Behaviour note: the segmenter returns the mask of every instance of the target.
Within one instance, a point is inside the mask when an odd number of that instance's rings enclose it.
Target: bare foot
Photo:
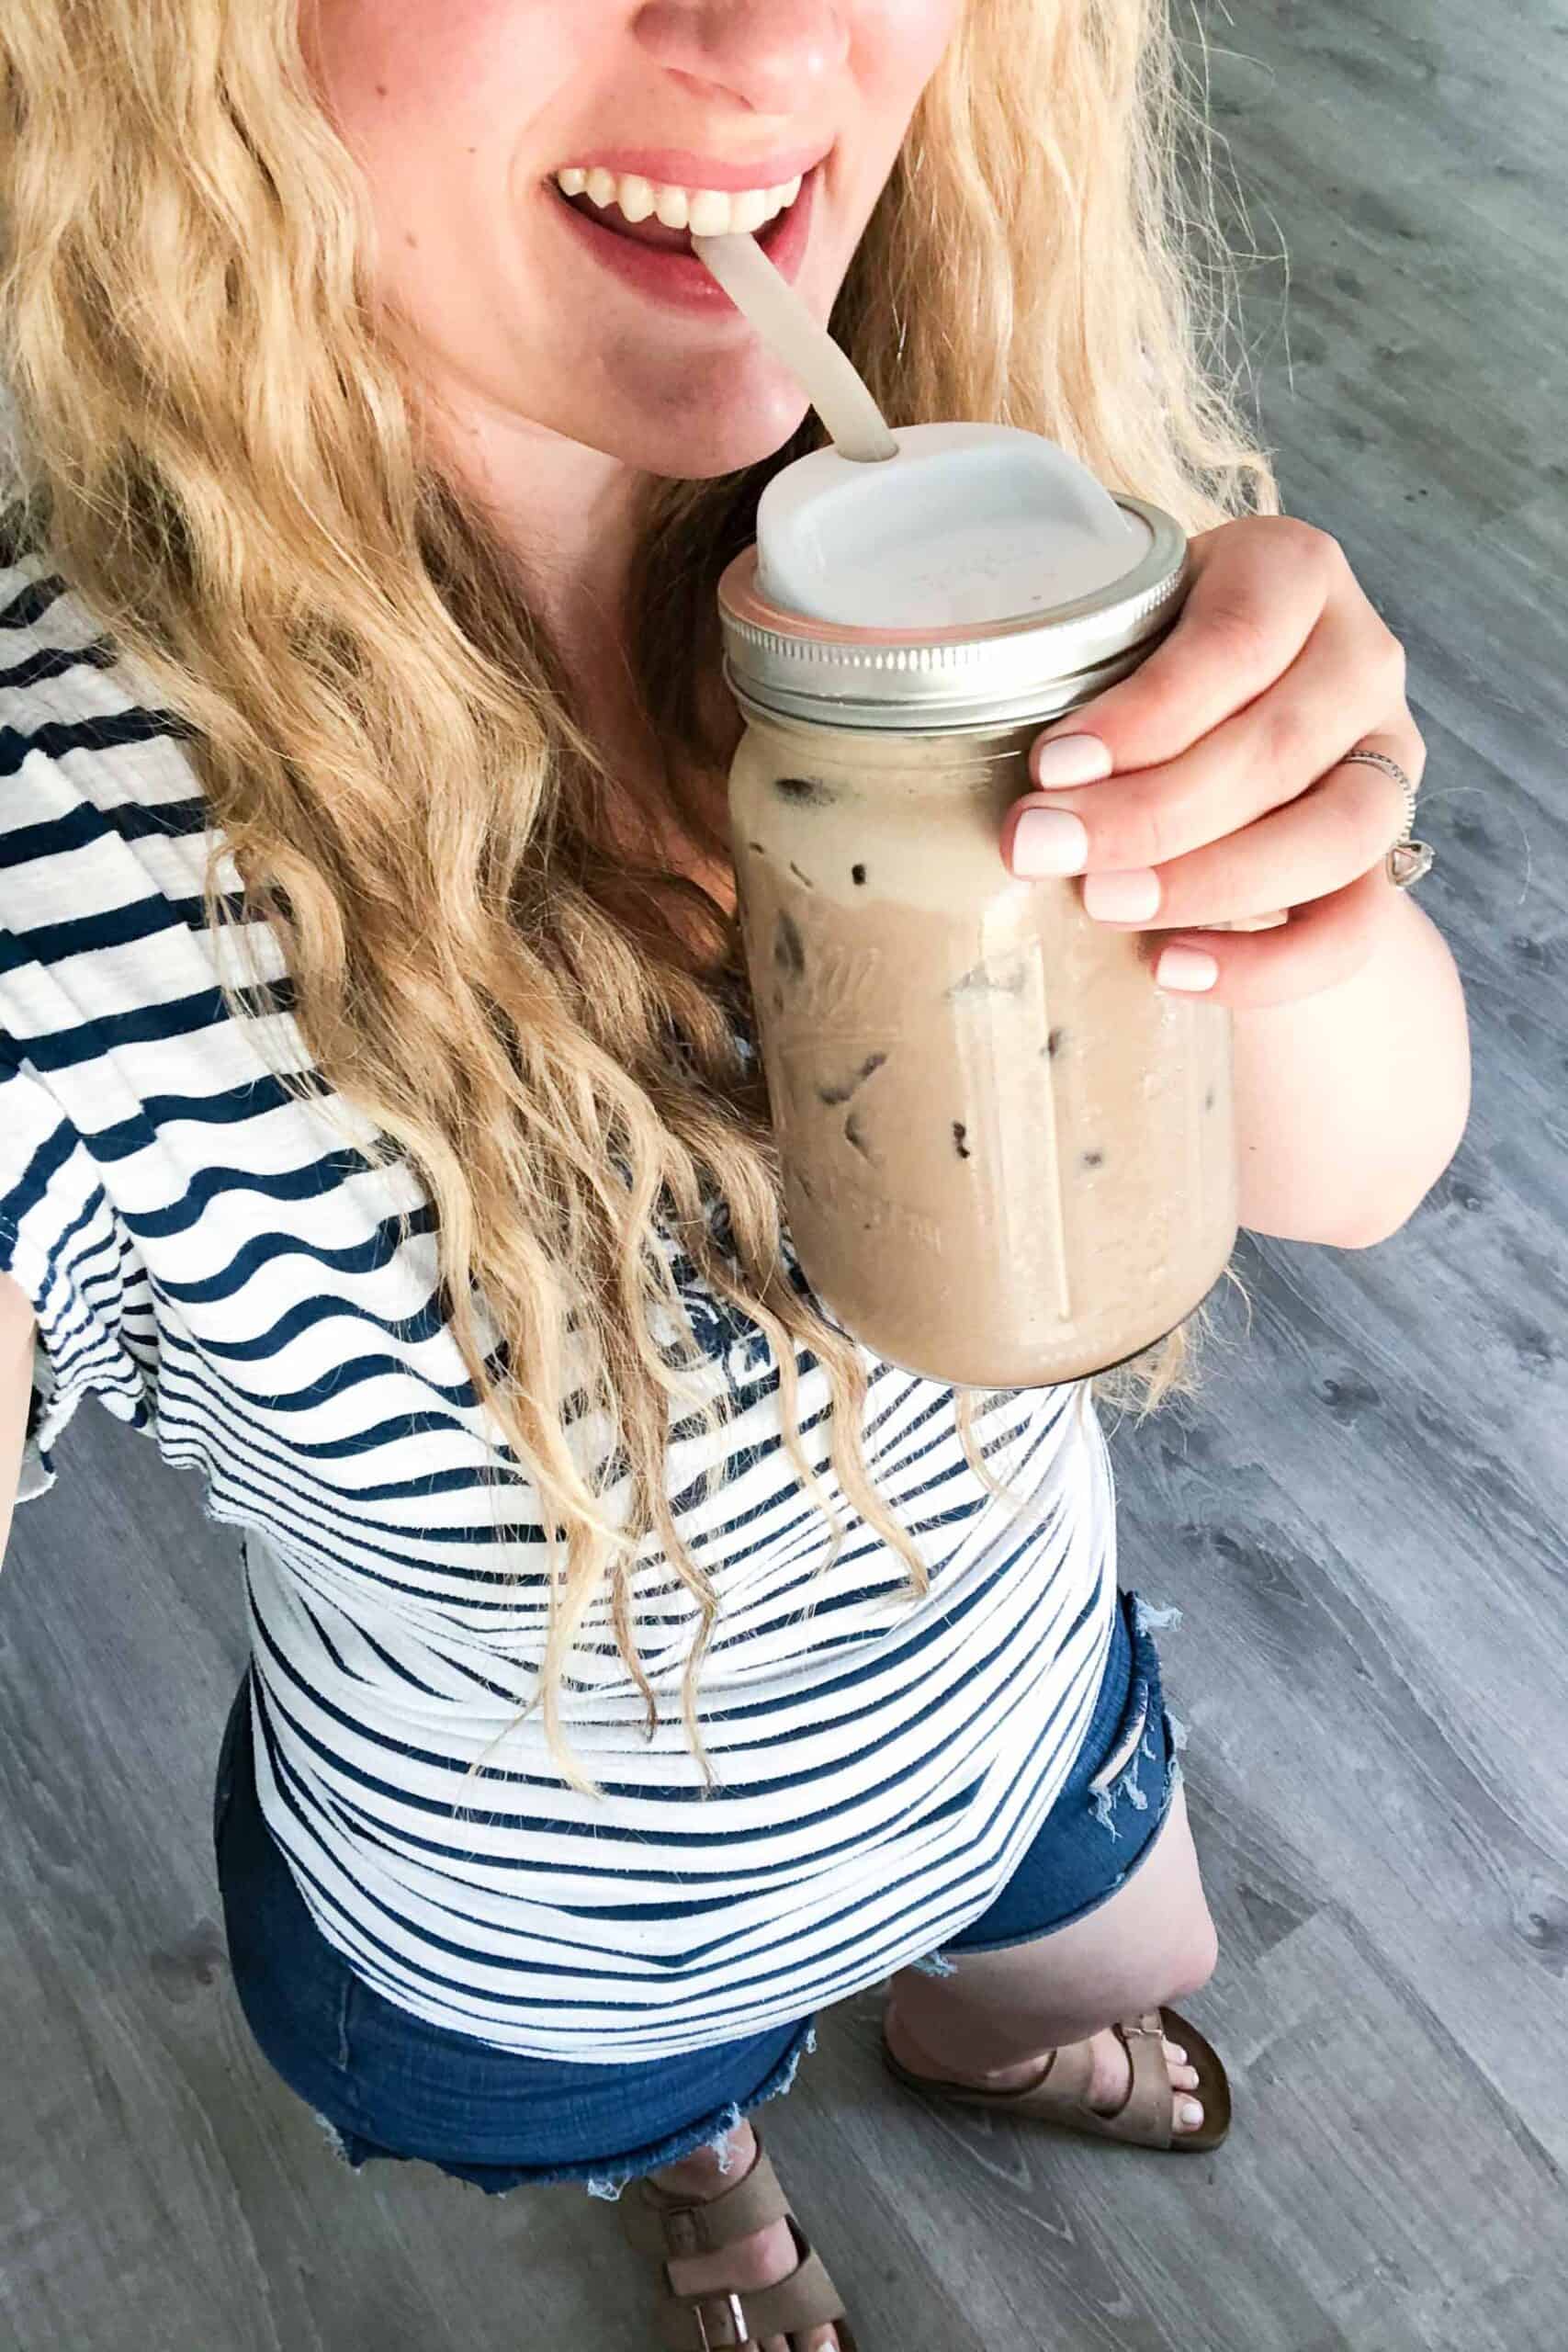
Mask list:
[[[1017,2065],[987,2072],[966,2071],[927,2052],[911,2034],[891,2003],[886,2010],[885,2030],[893,2056],[912,2072],[985,2088],[1002,2090],[1019,2088],[1038,2079],[1051,2052],[1043,2049]],[[1089,2038],[1094,2063],[1089,2102],[1097,2112],[1112,2115],[1124,2104],[1132,2087],[1131,2062],[1127,2048],[1109,2027]],[[1199,2130],[1204,2119],[1201,2102],[1192,2095],[1200,2076],[1187,2062],[1187,2051],[1168,2037],[1161,2038],[1173,2093],[1173,2131],[1179,2135]]]
[[[782,2220],[711,2254],[671,2259],[669,2267],[671,2290],[678,2294],[737,2292],[740,2297],[784,2279],[796,2268],[799,2258],[786,2222]],[[728,2171],[720,2171],[717,2152],[704,2147],[682,2162],[649,2176],[658,2187],[703,2202],[738,2183],[750,2166],[756,2143],[749,2122],[744,2120],[727,2143]],[[772,2336],[762,2340],[756,2352],[840,2352],[839,2332],[830,2324],[806,2330],[792,2336]]]

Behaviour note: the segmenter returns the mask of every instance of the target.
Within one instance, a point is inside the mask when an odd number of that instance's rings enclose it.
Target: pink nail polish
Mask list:
[[[1182,946],[1167,947],[1158,959],[1155,978],[1160,987],[1182,992],[1199,993],[1213,988],[1217,981],[1219,969],[1216,959],[1202,951]]]
[[[1019,817],[1012,838],[1011,866],[1016,876],[1031,878],[1082,874],[1089,849],[1087,829],[1072,812],[1060,809],[1028,808]]]
[[[1093,921],[1140,923],[1151,921],[1159,909],[1162,890],[1158,876],[1153,869],[1101,872],[1089,876],[1084,888],[1084,908]]]
[[[1031,754],[1032,772],[1039,789],[1062,788],[1103,779],[1111,774],[1113,763],[1109,748],[1099,739],[1089,734],[1072,734],[1036,743]]]

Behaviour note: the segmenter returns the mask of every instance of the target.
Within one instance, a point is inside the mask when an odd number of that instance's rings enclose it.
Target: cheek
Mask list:
[[[971,0],[868,0],[854,11],[853,38],[862,85],[874,99],[908,116],[947,49]]]
[[[321,0],[305,53],[318,88],[346,142],[395,187],[406,186],[426,159],[437,171],[452,154],[508,156],[575,67],[597,11],[587,0],[581,8],[564,7],[556,0]]]

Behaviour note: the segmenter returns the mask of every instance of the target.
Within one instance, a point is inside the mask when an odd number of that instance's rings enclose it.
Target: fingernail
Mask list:
[[[1180,2119],[1185,2125],[1193,2126],[1201,2124],[1203,2119],[1203,2111],[1200,2103],[1190,2098],[1180,2102]]]
[[[1089,836],[1084,823],[1069,811],[1055,809],[1028,808],[1020,816],[1013,833],[1011,865],[1014,874],[1027,878],[1079,874],[1084,870],[1089,852]]]
[[[1108,747],[1100,739],[1089,734],[1070,734],[1045,741],[1038,739],[1031,752],[1031,768],[1037,786],[1045,789],[1064,787],[1103,779],[1112,773],[1113,761]]]
[[[1155,975],[1156,984],[1164,988],[1185,992],[1201,992],[1215,986],[1219,974],[1218,964],[1213,956],[1201,951],[1181,946],[1170,946],[1164,950],[1158,960]]]
[[[1138,922],[1151,919],[1160,907],[1161,887],[1157,874],[1151,868],[1096,874],[1086,880],[1084,895],[1085,910],[1095,921]]]

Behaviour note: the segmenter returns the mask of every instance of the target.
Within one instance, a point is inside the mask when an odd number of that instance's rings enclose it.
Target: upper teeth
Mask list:
[[[668,227],[710,236],[753,232],[794,202],[803,184],[800,175],[781,186],[736,193],[660,185],[636,175],[617,175],[603,168],[566,167],[554,175],[565,196],[585,193],[600,209],[615,204],[634,224],[652,215]]]

